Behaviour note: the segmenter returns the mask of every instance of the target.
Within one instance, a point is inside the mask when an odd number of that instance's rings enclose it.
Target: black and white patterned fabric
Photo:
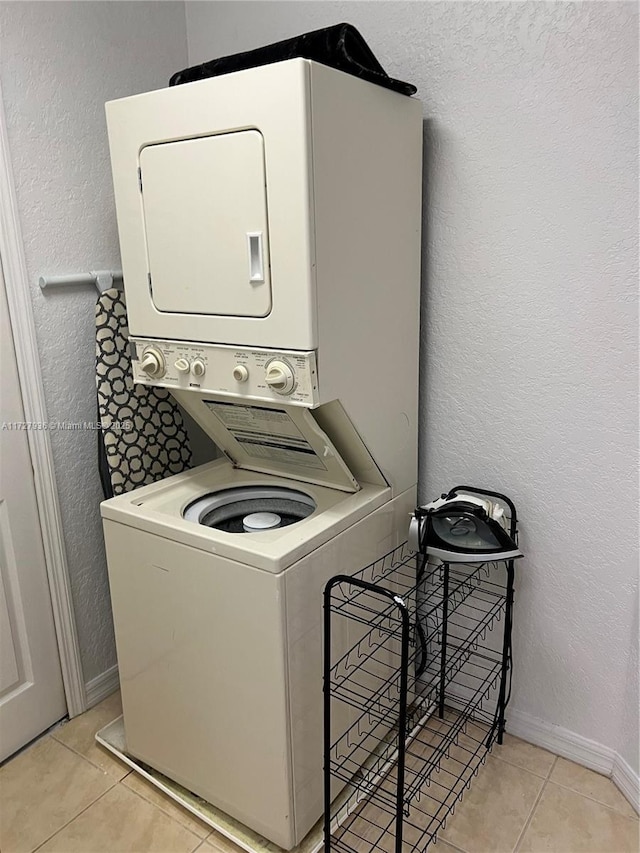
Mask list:
[[[177,404],[166,389],[133,384],[128,339],[128,328],[124,293],[116,289],[110,289],[100,295],[96,307],[96,378],[100,443],[100,473],[105,496],[110,497],[181,472],[190,466],[191,452],[188,436]]]

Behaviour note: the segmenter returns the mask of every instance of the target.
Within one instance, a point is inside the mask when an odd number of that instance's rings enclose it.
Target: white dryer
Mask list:
[[[383,556],[405,539],[409,516],[416,502],[422,114],[419,102],[301,58],[108,103],[107,114],[135,381],[167,387],[223,451],[224,459],[102,503],[128,751],[287,850],[299,842],[322,814],[322,677],[321,590],[331,575],[355,571]]]

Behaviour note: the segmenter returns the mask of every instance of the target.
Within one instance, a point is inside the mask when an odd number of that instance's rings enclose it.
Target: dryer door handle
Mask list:
[[[253,283],[264,283],[264,277],[263,242],[263,236],[262,232],[248,232],[247,237],[249,261],[249,280]]]

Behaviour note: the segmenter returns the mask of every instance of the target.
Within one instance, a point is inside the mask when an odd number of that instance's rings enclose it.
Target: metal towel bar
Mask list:
[[[42,290],[49,290],[55,288],[74,286],[85,286],[90,285],[96,287],[99,293],[102,293],[109,289],[113,288],[122,289],[123,285],[123,275],[121,270],[101,270],[85,273],[51,276],[41,276],[39,279],[39,285]]]

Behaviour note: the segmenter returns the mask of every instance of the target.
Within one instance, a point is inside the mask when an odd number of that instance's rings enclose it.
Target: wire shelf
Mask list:
[[[486,741],[490,725],[477,720],[470,720],[456,713],[454,709],[447,709],[444,721],[437,718],[424,725],[407,753],[405,771],[407,780],[420,780],[419,788],[403,811],[403,851],[421,850],[436,839],[436,834],[444,825],[489,752]],[[393,765],[370,795],[363,799],[362,790],[350,783],[350,804],[343,806],[343,815],[336,815],[338,825],[331,834],[330,849],[344,852],[378,850],[394,853],[396,849],[396,822],[395,787],[398,781]],[[433,767],[426,782],[421,779],[427,760]],[[441,744],[448,741],[446,749],[439,749],[432,741]],[[455,728],[457,735],[451,740],[451,733]]]
[[[495,741],[502,742],[511,666],[511,626],[513,595],[513,561],[447,564],[412,552],[406,543],[352,576],[338,575],[325,588],[325,851],[404,853],[423,850],[433,841],[485,760]]]

